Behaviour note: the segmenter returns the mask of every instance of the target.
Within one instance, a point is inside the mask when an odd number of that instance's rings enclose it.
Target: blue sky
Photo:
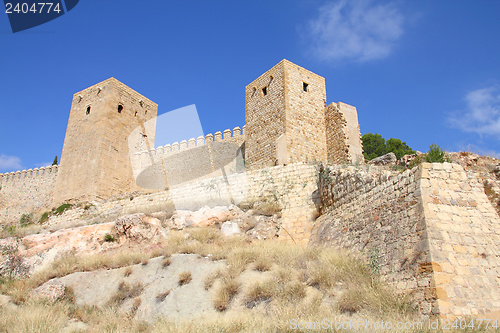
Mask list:
[[[467,1],[397,1],[321,1],[317,0],[183,1],[82,0],[73,10],[54,20],[32,29],[12,34],[5,12],[0,13],[0,80],[0,172],[37,167],[52,161],[56,154],[60,157],[73,94],[112,76],[159,104],[159,114],[195,104],[205,134],[244,125],[245,102],[244,87],[281,60],[285,58],[326,78],[328,103],[341,101],[356,106],[362,133],[379,133],[386,138],[400,138],[416,150],[426,151],[433,141],[448,151],[469,150],[499,157],[500,145],[500,0]]]

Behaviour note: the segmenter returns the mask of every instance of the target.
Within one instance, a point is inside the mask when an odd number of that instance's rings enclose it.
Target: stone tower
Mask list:
[[[326,91],[324,78],[284,59],[246,87],[246,105],[245,156],[246,164],[251,170],[275,165],[311,161],[327,161],[327,154],[325,124]]]
[[[129,192],[139,189],[135,183],[129,155],[129,136],[133,131],[142,133],[146,149],[154,148],[154,136],[156,124],[157,104],[136,92],[114,78],[111,78],[74,94],[54,193],[54,205],[67,200],[78,201],[109,197],[116,194]]]

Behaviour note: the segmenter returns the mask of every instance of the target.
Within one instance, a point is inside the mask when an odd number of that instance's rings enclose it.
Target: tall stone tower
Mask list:
[[[114,78],[110,78],[75,94],[74,93],[54,194],[54,205],[67,200],[81,201],[108,197],[116,194],[129,192],[139,189],[135,184],[129,154],[129,136],[134,130],[142,134],[147,149],[154,148],[154,136],[156,124],[157,104],[128,87]]]
[[[254,169],[281,164],[310,161],[327,161],[327,154],[325,124],[326,91],[324,78],[284,59],[246,87],[246,105],[245,156],[246,164],[250,169]]]

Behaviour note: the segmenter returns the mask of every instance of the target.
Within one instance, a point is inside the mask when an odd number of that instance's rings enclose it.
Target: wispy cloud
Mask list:
[[[21,169],[22,168],[21,159],[18,157],[14,156],[2,155],[4,154],[0,155],[0,172],[3,171],[16,171]]]
[[[311,45],[309,51],[321,60],[328,61],[349,60],[361,62],[388,57],[391,52],[395,43],[403,33],[403,15],[393,3],[380,4],[370,0],[339,0],[323,6],[319,9],[318,16],[307,23],[305,36]]]
[[[51,166],[52,164],[52,162],[43,162],[41,163],[36,163],[35,165],[37,168]]]
[[[500,138],[500,86],[494,86],[472,91],[465,95],[466,109],[454,112],[448,115],[448,121],[451,126],[466,132],[476,133],[480,135],[490,135],[498,139]]]

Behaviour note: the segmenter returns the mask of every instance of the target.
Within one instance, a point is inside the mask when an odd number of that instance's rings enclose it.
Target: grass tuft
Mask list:
[[[178,283],[181,286],[190,283],[192,279],[192,275],[191,272],[187,271],[185,271],[179,274]]]

